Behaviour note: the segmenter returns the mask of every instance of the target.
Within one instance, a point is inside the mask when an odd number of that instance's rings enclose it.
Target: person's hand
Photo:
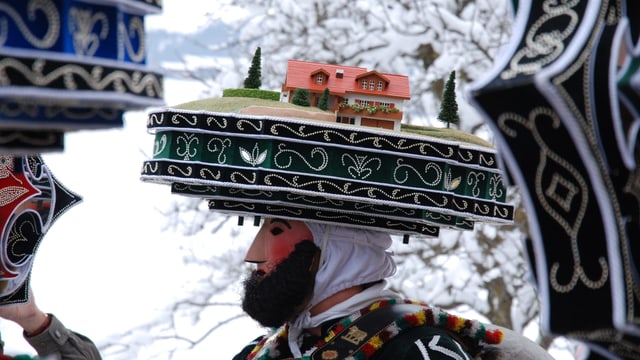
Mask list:
[[[21,326],[28,335],[36,334],[42,331],[48,325],[49,321],[48,315],[39,309],[36,304],[32,290],[29,288],[29,302],[23,304],[19,304],[0,306],[0,317],[14,322]]]

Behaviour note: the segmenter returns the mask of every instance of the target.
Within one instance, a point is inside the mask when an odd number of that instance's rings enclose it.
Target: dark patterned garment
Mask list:
[[[427,359],[431,360],[450,359],[473,359],[472,354],[464,350],[463,345],[454,339],[447,331],[433,327],[427,326],[416,327],[405,331],[386,344],[371,357],[370,360],[422,360]],[[246,360],[252,351],[263,337],[259,337],[249,344],[238,354],[232,360]],[[274,359],[288,359],[293,357],[290,352],[284,352]],[[312,339],[321,339],[308,336],[309,342],[305,341],[306,344],[312,343]],[[309,349],[303,347],[303,351]]]
[[[345,359],[362,360],[407,359],[405,360],[472,359],[482,350],[482,344],[500,344],[503,334],[502,330],[488,330],[479,322],[461,318],[425,304],[408,301],[400,302],[389,300],[375,303],[344,318],[327,322],[322,325],[320,337],[304,333],[301,346],[302,359]],[[287,342],[287,326],[273,334],[257,338],[234,357],[234,360],[249,360],[288,359],[293,358]],[[400,312],[389,309],[402,307],[411,310]],[[382,316],[378,315],[385,312],[392,315]],[[342,347],[334,344],[343,343]]]

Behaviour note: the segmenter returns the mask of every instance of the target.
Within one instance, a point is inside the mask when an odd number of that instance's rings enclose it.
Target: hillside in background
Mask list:
[[[182,61],[186,57],[226,57],[230,55],[226,48],[218,49],[214,48],[223,44],[232,37],[232,31],[228,26],[221,22],[213,22],[194,33],[190,34],[185,34],[173,31],[170,29],[149,29],[147,32],[147,53],[148,65],[161,67],[165,63],[177,63]]]

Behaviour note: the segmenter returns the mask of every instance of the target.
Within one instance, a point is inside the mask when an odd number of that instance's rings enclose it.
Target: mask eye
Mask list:
[[[271,229],[271,234],[274,236],[276,236],[284,232],[283,231],[280,227],[275,227]]]

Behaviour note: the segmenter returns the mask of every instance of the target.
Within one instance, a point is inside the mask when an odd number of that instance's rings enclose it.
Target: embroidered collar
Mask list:
[[[423,309],[412,314],[401,316],[392,323],[383,328],[379,333],[362,346],[350,357],[345,360],[358,359],[368,359],[387,342],[404,330],[424,325],[436,327],[454,332],[462,338],[470,340],[475,344],[498,344],[502,341],[504,334],[499,330],[489,330],[479,321],[466,319],[446,312],[442,309],[420,302],[408,300],[400,300],[390,299],[373,303],[369,306],[353,313],[340,321],[329,330],[324,338],[317,342],[315,346],[304,353],[302,360],[310,359],[310,355],[317,349],[323,346],[358,318],[370,312],[380,308],[398,303],[413,304],[421,305]],[[277,359],[282,353],[282,349],[286,349],[287,343],[288,324],[275,331],[273,335],[264,337],[256,346],[248,356],[247,360],[255,359],[260,360]]]

